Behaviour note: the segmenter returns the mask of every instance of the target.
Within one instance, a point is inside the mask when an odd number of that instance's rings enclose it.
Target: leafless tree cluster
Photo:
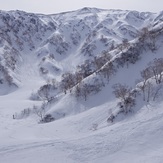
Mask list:
[[[39,118],[39,122],[41,123],[45,123],[50,122],[55,120],[55,118],[50,114],[46,114],[46,111],[48,103],[44,101],[43,101],[42,105],[40,107],[35,105],[31,108],[28,108],[24,109],[19,113],[17,113],[13,114],[13,119],[20,119],[27,118],[29,115],[34,114],[38,116]]]
[[[123,40],[122,44],[118,45],[117,47],[121,53],[120,56],[115,58],[114,62],[111,60],[112,58],[108,51],[104,51],[101,56],[97,57],[95,57],[91,60],[87,60],[81,65],[77,66],[77,69],[75,73],[72,73],[68,72],[62,75],[61,81],[59,85],[59,88],[66,94],[68,90],[71,92],[74,87],[76,97],[83,97],[86,101],[88,96],[88,95],[92,93],[93,92],[98,92],[103,84],[104,87],[104,83],[100,81],[100,86],[98,90],[97,88],[98,84],[88,84],[83,82],[83,80],[94,73],[98,74],[109,81],[111,76],[116,73],[118,67],[121,66],[127,65],[128,68],[129,64],[134,64],[140,59],[140,55],[144,49],[144,44],[147,44],[146,41],[154,44],[151,46],[154,47],[155,40],[154,33],[153,33],[147,29],[149,28],[144,28],[140,33],[139,39],[138,42],[132,44],[126,39]],[[92,51],[96,49],[95,48],[92,43],[90,46],[83,46],[82,52],[84,53],[88,53],[91,55]],[[128,103],[131,103],[132,99],[130,98],[126,99],[127,97],[123,100],[124,105],[127,107]],[[162,80],[162,74],[156,75],[158,74],[154,75],[153,75],[157,81],[155,82],[158,82]],[[148,79],[143,81],[145,86],[142,86],[142,91],[143,89],[145,93],[146,85],[150,86]],[[44,91],[45,93],[45,97],[48,98],[48,91],[49,93],[48,87],[45,87]],[[151,74],[151,69],[155,74],[155,67],[151,64],[150,72]],[[42,68],[42,72],[43,72],[47,73]],[[148,72],[142,72],[142,76],[143,74]],[[63,41],[63,38],[59,38],[62,39],[59,41]],[[158,65],[162,64],[160,61]],[[155,66],[158,64],[154,64]],[[145,96],[144,94],[144,98],[146,98]],[[92,90],[94,89],[95,91]]]
[[[97,49],[96,44],[92,42],[93,43],[88,42],[90,43],[86,42],[83,46],[81,50],[81,53],[85,54],[83,55],[93,56],[94,51]]]
[[[114,75],[116,72],[117,71],[116,68],[112,62],[109,62],[105,64],[105,65],[97,72],[109,81],[112,75]]]
[[[152,76],[149,68],[147,68],[145,69],[140,72],[142,80],[142,82],[140,86],[139,84],[139,88],[142,90],[143,94],[143,99],[145,102],[146,98],[146,90],[149,88],[150,88],[151,84],[149,81],[149,80]],[[148,98],[149,100],[149,96],[148,94]],[[141,80],[137,81],[140,82]],[[147,91],[148,93],[149,91],[150,90]]]
[[[123,50],[127,51],[130,46],[130,44],[128,40],[129,39],[123,39],[121,45],[120,43],[117,47],[123,54],[124,51]]]
[[[144,101],[148,102],[152,100],[153,101],[155,101],[157,98],[162,97],[163,93],[163,73],[163,60],[162,58],[158,58],[149,63],[147,68],[146,68],[140,72],[141,76],[141,79],[138,81],[137,88],[133,90],[126,85],[119,84],[115,84],[113,87],[113,94],[114,94],[116,98],[120,99],[120,101],[118,104],[120,108],[120,112],[127,113],[136,105],[136,99],[137,95],[141,94],[142,91],[143,99]],[[112,122],[114,121],[115,115],[111,114],[107,121]]]
[[[157,50],[158,48],[156,44],[156,41],[157,33],[152,30],[151,29],[150,31],[148,27],[144,27],[141,31],[140,33],[139,40],[139,41],[144,49],[144,50],[149,49],[153,52]]]
[[[1,78],[1,84],[4,84],[2,83],[6,81],[9,85],[13,85],[14,83],[13,82],[13,78],[10,76],[7,68],[0,64],[0,71],[2,74],[2,76],[0,76],[4,78]]]
[[[90,83],[88,84],[83,82],[83,83],[78,84],[75,88],[75,96],[78,98],[82,98],[86,101],[89,95],[91,94],[95,94],[99,92],[100,90],[101,92],[101,87],[103,86],[101,82],[97,79],[96,80],[95,78],[94,83],[90,84]]]
[[[128,97],[131,90],[132,89],[127,86],[128,85],[123,85],[119,83],[114,85],[113,86],[113,92],[116,98],[118,98],[123,101],[127,98],[125,97]]]
[[[116,98],[120,99],[120,102],[118,104],[120,108],[120,112],[123,112],[127,114],[130,110],[131,112],[131,108],[135,106],[135,96],[134,98],[132,91],[130,90],[132,89],[127,86],[128,85],[123,85],[118,83],[118,84],[113,85],[113,92]]]
[[[92,74],[95,70],[94,67],[93,62],[91,60],[87,60],[81,65],[77,66],[77,73],[82,75],[82,78],[85,78]]]
[[[72,74],[68,72],[62,75],[62,79],[60,85],[61,90],[66,94],[66,91],[69,90],[71,91],[71,88],[75,85],[75,81],[74,74]]]
[[[140,32],[138,39],[138,41],[134,43],[129,43],[127,39],[124,39],[122,43],[117,46],[117,50],[118,48],[120,53],[121,51],[121,55],[118,59],[118,56],[115,61],[116,61],[118,68],[119,66],[124,67],[124,65],[127,65],[128,68],[129,63],[135,64],[140,58],[140,54],[145,50],[145,51],[150,50],[153,52],[154,52],[158,49],[157,42],[157,38],[160,32],[159,31],[161,30],[149,30],[149,28],[148,27],[144,27]]]
[[[17,113],[13,114],[13,119],[20,119],[28,117],[32,112],[32,109],[30,108],[25,108],[27,109],[23,109],[20,113]]]
[[[41,87],[40,88],[38,91],[38,95],[44,100],[45,100],[49,101],[50,97],[51,99],[50,92],[52,88],[53,87],[49,84],[45,84],[47,85],[44,85]]]
[[[102,75],[109,80],[111,75],[115,72],[115,70],[113,64],[106,62],[110,61],[111,57],[109,53],[105,52],[103,52],[103,54],[99,57],[97,58],[96,56],[92,61],[90,60],[86,60],[82,65],[78,66],[77,67],[77,71],[73,74],[69,72],[66,73],[62,75],[62,78],[60,83],[60,87],[62,91],[66,94],[68,90],[69,90],[71,94],[71,91],[74,86],[76,86],[76,95],[78,96],[79,93],[77,93],[82,91],[79,91],[79,85],[81,90],[82,89],[83,89],[82,95],[83,97],[85,93],[85,98],[86,100],[86,95],[89,94],[87,88],[89,85],[89,88],[93,89],[93,85],[94,85],[94,89],[98,89],[96,87],[97,84],[99,87],[99,80],[98,82],[91,85],[90,84],[81,84],[83,79],[84,79],[94,73],[100,73],[98,74]],[[101,67],[105,64],[106,64],[103,68]],[[103,85],[103,82],[101,82],[101,85]],[[92,89],[91,92],[93,92]],[[82,85],[82,87],[80,86]],[[95,91],[96,93],[96,90]]]
[[[32,92],[31,96],[30,97],[31,100],[38,101],[44,101],[51,102],[55,100],[56,102],[57,98],[55,96],[59,93],[58,82],[54,79],[48,79],[46,84],[40,87],[38,91],[36,92]]]
[[[142,90],[143,96],[143,100],[149,102],[152,98],[153,102],[159,95],[161,93],[162,87],[163,67],[163,58],[159,58],[157,59],[153,59],[155,60],[149,63],[147,68],[141,71],[141,80],[139,80],[143,82],[137,86]],[[154,84],[152,79],[154,79],[154,80],[156,84]]]
[[[100,74],[104,76],[105,78],[107,77],[109,78],[110,76],[114,71],[115,70],[113,65],[110,61],[112,57],[111,56],[108,51],[103,51],[103,53],[98,57],[94,57],[94,59],[92,61],[88,60],[84,61],[86,62],[80,66],[77,67],[77,74],[80,74],[81,75],[83,79],[92,74],[95,72]]]
[[[40,122],[43,122],[45,116],[45,112],[47,103],[43,102],[41,106],[42,107],[38,107],[34,105],[33,108],[34,113],[40,118]]]
[[[163,69],[163,58],[157,58],[159,59],[154,59],[154,61],[153,61],[148,64],[149,66],[149,68],[151,72],[152,76],[154,76],[156,83],[156,84],[160,84],[162,82],[163,74],[162,75]]]
[[[141,49],[137,44],[138,43],[133,43],[135,44],[129,44],[126,51],[122,52],[119,58],[118,56],[115,60],[117,64],[117,67],[121,67],[119,66],[124,67],[126,65],[128,67],[130,63],[133,64],[134,64],[140,59]]]

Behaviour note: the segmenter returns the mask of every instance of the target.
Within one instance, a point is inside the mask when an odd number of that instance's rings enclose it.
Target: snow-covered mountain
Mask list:
[[[93,8],[83,8],[83,9],[71,12],[52,15],[46,15],[26,13],[21,11],[12,11],[8,12],[2,11],[0,13],[0,28],[1,50],[1,66],[5,67],[6,71],[12,71],[12,75],[8,72],[9,76],[13,76],[13,81],[8,80],[3,77],[1,81],[6,80],[10,83],[14,83],[18,86],[19,78],[14,77],[27,59],[23,59],[31,54],[31,61],[36,56],[38,67],[45,72],[47,77],[54,77],[59,76],[66,71],[75,71],[76,67],[81,64],[86,60],[98,56],[105,51],[109,51],[124,40],[124,39],[133,40],[139,36],[140,30],[144,27],[148,27],[152,28],[157,25],[162,24],[162,13],[157,14],[149,13],[141,13],[134,11],[108,10],[104,10]],[[2,69],[0,73],[6,74]]]
[[[162,128],[163,84],[162,78],[163,66],[163,12],[157,13],[131,11],[113,10],[106,10],[94,8],[84,8],[79,10],[52,15],[34,14],[21,11],[0,11],[0,18],[0,129],[0,162],[7,162],[24,163],[28,162],[37,163],[46,162],[50,163],[55,162],[60,162],[77,163],[84,162],[95,163],[122,162],[127,163],[132,161],[139,162],[158,163],[163,161],[162,150],[163,132]]]

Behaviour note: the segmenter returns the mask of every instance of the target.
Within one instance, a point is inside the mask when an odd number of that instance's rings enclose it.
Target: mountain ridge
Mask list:
[[[133,11],[111,10],[103,10],[91,8],[84,8],[82,9],[62,14],[57,14],[48,16],[23,12],[19,11],[15,11],[5,12],[1,11],[1,21],[0,25],[1,35],[1,47],[3,48],[1,53],[4,53],[5,45],[7,44],[6,48],[12,47],[21,58],[20,53],[36,51],[36,55],[46,56],[49,54],[54,57],[59,61],[65,58],[75,51],[76,55],[79,59],[78,63],[79,62],[83,62],[81,57],[79,55],[84,55],[95,56],[100,54],[104,50],[108,50],[112,46],[122,42],[122,40],[126,38],[130,40],[129,41],[137,37],[141,28],[146,27],[146,24],[141,22],[143,20],[149,18],[149,16],[154,15],[151,13],[141,13]],[[129,25],[130,18],[132,20],[138,21],[135,26]],[[83,18],[82,11],[89,11],[90,16],[86,14]],[[75,18],[72,13],[76,14]],[[8,58],[12,58],[10,54]],[[121,14],[117,14],[118,11]],[[123,21],[117,21],[121,19]],[[62,23],[66,21],[66,24]],[[62,55],[66,55],[65,57]]]

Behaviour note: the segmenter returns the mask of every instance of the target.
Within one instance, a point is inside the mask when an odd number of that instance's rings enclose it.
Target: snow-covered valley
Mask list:
[[[146,77],[142,75],[149,66],[153,66],[155,60],[162,64],[163,38],[163,12],[157,13],[141,13],[134,11],[108,10],[104,10],[93,8],[84,8],[80,10],[64,13],[52,15],[31,14],[20,11],[0,12],[0,163],[65,163],[106,163],[110,162],[115,163],[162,163],[163,161],[163,124],[162,77],[161,79],[162,68],[159,69],[161,73],[156,76],[160,81],[156,80],[155,76],[150,75]],[[130,97],[136,104],[128,108],[125,104],[125,99],[116,98],[113,92],[115,83],[124,84],[132,88],[125,98],[128,98],[133,90],[138,94]],[[49,114],[53,118],[50,123],[45,123],[44,117]],[[68,80],[64,82],[71,74],[76,81],[74,82]],[[146,90],[142,88],[143,79],[147,81]],[[122,57],[129,54],[129,60]],[[122,110],[122,105],[130,110]],[[70,82],[71,86],[63,85]],[[113,115],[114,119],[107,119]],[[142,99],[144,94],[146,99]],[[83,91],[85,87],[87,91]]]

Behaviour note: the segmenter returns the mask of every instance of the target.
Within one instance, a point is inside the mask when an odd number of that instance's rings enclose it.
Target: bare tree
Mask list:
[[[103,65],[110,61],[112,57],[109,52],[105,51],[103,51],[102,55],[99,57],[95,57],[93,61],[94,67],[95,65],[95,70],[97,71],[98,70],[103,66],[105,66]]]
[[[146,87],[147,97],[147,102],[151,101],[150,100],[150,98],[152,90],[153,85],[152,84],[150,81],[147,81]]]
[[[163,73],[162,75],[163,69],[163,58],[159,58],[157,59],[153,59],[155,60],[149,63],[147,68],[141,71],[141,77],[142,79],[138,82],[143,81],[137,86],[142,90],[143,94],[143,100],[148,102],[152,99],[150,98],[153,97],[153,101],[157,98],[160,93],[161,88],[162,90],[162,85],[161,85],[163,77]],[[153,77],[156,83],[156,85],[155,86],[152,82],[152,79]]]
[[[132,94],[131,87],[130,89],[127,85],[117,84],[113,86],[114,91],[113,92],[115,96],[121,100],[118,104],[120,108],[120,112],[124,112],[126,115],[130,110],[131,112],[131,108],[135,106],[135,98],[133,96],[133,92]],[[109,117],[112,119],[114,119],[114,115],[113,117]]]
[[[101,68],[99,72],[105,77],[103,78],[105,78],[109,81],[111,76],[116,72],[116,69],[112,62],[110,62],[105,65],[104,66],[102,69]]]
[[[40,118],[40,122],[44,122],[43,121],[45,114],[46,104],[47,103],[43,102],[40,108],[34,105],[33,108],[34,113]]]
[[[137,86],[142,90],[143,94],[143,99],[145,102],[146,98],[146,92],[147,82],[149,78],[151,78],[152,75],[151,72],[150,68],[147,68],[145,69],[140,72],[141,74],[142,79],[139,81],[143,80],[141,84]]]
[[[150,40],[149,47],[150,48],[152,52],[156,51],[158,48],[156,44],[156,36],[154,32],[152,31],[150,31],[150,37],[149,35]]]
[[[89,95],[98,93],[98,92],[102,89],[100,88],[104,86],[103,81],[99,80],[98,78],[94,78],[92,84],[88,83],[81,83],[76,85],[75,88],[75,95],[78,99],[80,97],[84,98],[85,102],[86,101]]]
[[[85,102],[87,100],[87,96],[88,96],[90,92],[89,85],[85,83],[85,84],[82,85],[82,91],[81,89],[82,93],[82,97],[83,95]]]
[[[161,91],[162,93],[162,87],[163,89],[162,84],[158,84],[158,85],[153,84],[151,80],[148,80],[146,83],[144,91],[145,100],[143,97],[144,102],[145,101],[150,102],[151,100],[155,101],[160,95]]]
[[[122,111],[127,114],[127,113],[131,111],[131,108],[135,106],[135,100],[132,96],[128,96],[123,103],[124,106],[122,107]]]
[[[74,75],[68,72],[62,75],[62,79],[60,85],[60,87],[64,92],[66,95],[66,91],[69,90],[70,90],[71,93],[71,89],[75,84],[75,82]]]
[[[131,87],[130,89],[127,85],[123,85],[119,83],[114,85],[113,86],[113,92],[116,98],[118,98],[123,101],[125,101],[126,97],[128,97],[130,93],[131,89]]]
[[[45,100],[49,101],[50,97],[50,87],[51,89],[50,84],[47,84],[43,86],[39,89],[42,91],[42,92],[44,100]]]
[[[148,64],[151,70],[153,76],[154,76],[156,83],[156,84],[160,84],[162,81],[163,75],[162,71],[163,73],[163,58],[157,58],[159,59],[154,59],[154,61],[153,61]]]
[[[75,95],[77,98],[82,97],[83,97],[86,102],[88,96],[90,92],[89,85],[84,83],[80,84],[81,85],[78,84],[75,88]]]
[[[154,31],[150,30],[149,29],[148,27],[144,27],[141,31],[140,33],[139,40],[142,45],[142,46],[146,51],[147,46],[152,52],[158,49],[158,47],[156,45],[156,35]]]
[[[75,88],[75,97],[78,98],[81,96],[81,86],[78,84]]]
[[[142,30],[140,32],[139,41],[143,43],[144,43],[147,38],[149,35],[149,29],[146,27],[142,28]]]
[[[160,84],[158,85],[153,89],[152,88],[152,93],[153,101],[154,101],[159,97],[161,92],[162,92],[163,86],[163,85]]]
[[[82,73],[78,72],[76,72],[74,76],[75,80],[76,83],[74,84],[77,84],[81,82],[83,78],[83,77]]]

